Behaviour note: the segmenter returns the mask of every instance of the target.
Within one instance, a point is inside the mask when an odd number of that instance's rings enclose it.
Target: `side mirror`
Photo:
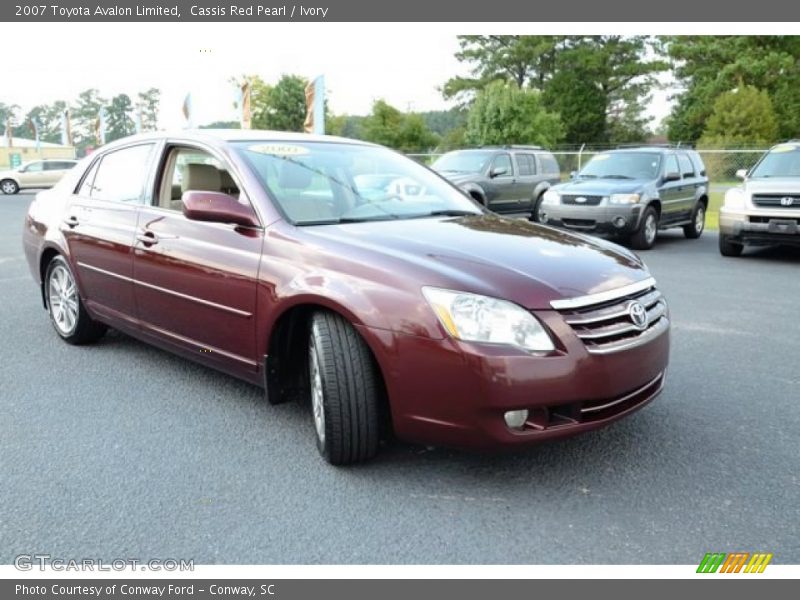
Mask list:
[[[574,170],[569,173],[569,177],[571,180],[576,178],[577,174],[577,171],[574,171]]]
[[[499,176],[504,175],[508,172],[506,168],[498,167],[491,169],[490,174],[490,178],[494,178]]]
[[[682,178],[679,172],[668,172],[664,175],[663,180],[665,184],[667,182],[678,181]]]
[[[244,205],[234,198],[221,192],[203,191],[190,191],[182,193],[183,213],[189,220],[224,223],[231,223],[242,226],[259,226],[258,218],[250,206]]]
[[[735,176],[739,179],[744,180],[747,178],[748,170],[746,169],[740,169],[736,171]]]

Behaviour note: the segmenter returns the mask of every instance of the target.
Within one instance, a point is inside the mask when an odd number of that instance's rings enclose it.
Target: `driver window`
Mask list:
[[[496,157],[493,162],[492,167],[492,171],[499,170],[505,170],[502,176],[510,176],[513,174],[511,160],[510,155],[506,154],[501,154]]]
[[[239,188],[226,166],[214,156],[202,150],[188,147],[175,147],[170,149],[164,165],[163,173],[158,200],[158,207],[179,212],[183,210],[182,196],[185,191],[209,191],[225,193],[244,203],[248,203],[240,192]]]

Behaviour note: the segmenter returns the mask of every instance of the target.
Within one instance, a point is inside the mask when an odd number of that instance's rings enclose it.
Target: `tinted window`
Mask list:
[[[690,152],[689,155],[695,168],[695,172],[700,176],[704,176],[706,171],[705,166],[700,155],[696,152]]]
[[[677,158],[674,154],[670,154],[665,157],[665,164],[664,173],[680,173],[680,170]]]
[[[40,172],[44,170],[44,163],[40,162],[34,162],[24,167],[24,172],[32,173],[36,172]]]
[[[84,178],[79,189],[78,194],[81,196],[89,197],[91,194],[92,187],[94,180],[100,161],[96,161],[92,166],[88,173]]]
[[[521,176],[532,175],[535,171],[533,163],[531,156],[523,154],[518,154],[515,156],[518,169],[518,174]]]
[[[513,175],[513,172],[510,155],[506,154],[501,154],[496,156],[493,162],[492,166],[492,170],[498,169],[499,170],[505,170],[504,176],[509,176]]]
[[[103,156],[91,187],[91,198],[123,202],[139,202],[142,198],[142,193],[152,150],[154,144],[145,144],[114,151]]]
[[[684,154],[680,154],[678,157],[680,167],[680,171],[683,177],[695,177],[694,167],[690,160],[688,156]]]
[[[559,174],[560,170],[559,166],[554,156],[550,154],[540,154],[538,155],[542,168],[542,172],[550,174]]]
[[[480,173],[484,171],[488,162],[491,159],[492,153],[487,151],[455,151],[443,155],[433,163],[432,168],[437,171],[444,173],[450,172],[452,173],[469,172]]]

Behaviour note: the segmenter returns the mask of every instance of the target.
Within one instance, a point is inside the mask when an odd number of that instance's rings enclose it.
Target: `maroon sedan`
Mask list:
[[[529,444],[598,428],[635,411],[661,392],[668,362],[669,324],[666,302],[638,257],[611,243],[489,213],[432,171],[383,147],[343,139],[271,132],[207,131],[134,136],[109,145],[84,160],[53,189],[39,193],[29,209],[23,236],[26,256],[57,334],[70,344],[95,342],[108,326],[263,387],[272,404],[297,399],[311,404],[318,448],[330,463],[346,465],[375,455],[381,438],[392,433],[408,441],[485,449]]]

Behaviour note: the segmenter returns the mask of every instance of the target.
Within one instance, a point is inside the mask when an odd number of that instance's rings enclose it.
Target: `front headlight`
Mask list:
[[[727,190],[725,194],[724,203],[725,208],[733,210],[743,210],[745,207],[745,203],[746,197],[744,191],[740,188],[733,187]]]
[[[503,300],[475,294],[428,287],[422,287],[423,294],[447,332],[453,337],[460,340],[513,346],[535,352],[549,352],[555,349],[554,343],[539,321],[532,314],[516,304]]]
[[[542,204],[547,205],[556,205],[560,203],[560,196],[558,192],[548,189],[544,194]]]
[[[641,198],[641,194],[612,194],[609,198],[610,204],[624,205],[635,204],[639,202]]]

